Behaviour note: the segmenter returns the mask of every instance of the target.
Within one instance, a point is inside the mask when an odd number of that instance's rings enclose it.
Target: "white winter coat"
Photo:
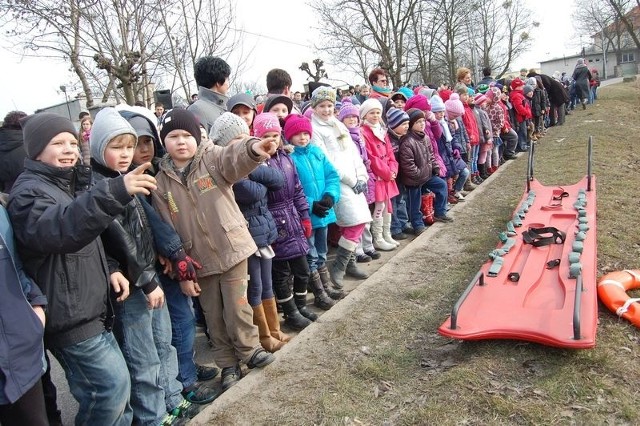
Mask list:
[[[348,130],[337,118],[333,117],[328,121],[324,121],[313,114],[311,119],[313,132],[311,143],[318,146],[323,150],[338,172],[340,179],[340,200],[334,207],[337,220],[336,224],[341,227],[346,227],[371,222],[371,216],[364,193],[356,194],[352,189],[359,180],[368,181],[368,174],[366,168],[352,140]]]

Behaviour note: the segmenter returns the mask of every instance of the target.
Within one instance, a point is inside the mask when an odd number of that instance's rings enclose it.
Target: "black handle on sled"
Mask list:
[[[484,273],[480,270],[474,277],[453,307],[451,315],[450,328],[454,331],[457,327],[457,318],[459,310],[461,306],[471,291],[478,281],[480,286],[485,286]]]
[[[529,193],[531,188],[530,187],[530,183],[533,178],[534,172],[533,168],[534,158],[534,149],[535,145],[532,141],[529,146],[528,157],[527,171],[526,180],[526,192]]]

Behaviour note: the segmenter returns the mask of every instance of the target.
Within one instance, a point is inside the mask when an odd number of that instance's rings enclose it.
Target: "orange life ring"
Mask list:
[[[640,298],[630,298],[626,291],[640,288],[640,270],[625,270],[621,271],[617,271],[607,274],[601,278],[598,284],[598,295],[600,299],[607,308],[621,317],[626,319],[636,326],[640,328],[640,303]]]

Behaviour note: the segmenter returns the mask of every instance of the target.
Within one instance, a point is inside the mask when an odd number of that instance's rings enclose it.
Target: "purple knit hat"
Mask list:
[[[359,107],[351,102],[351,98],[344,98],[342,101],[342,107],[339,112],[338,119],[342,122],[346,118],[352,116],[359,117]]]

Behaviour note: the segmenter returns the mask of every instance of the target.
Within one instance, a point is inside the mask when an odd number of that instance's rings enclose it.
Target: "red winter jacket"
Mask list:
[[[479,145],[480,138],[479,131],[474,112],[469,105],[465,104],[464,107],[464,113],[462,117],[463,123],[467,131],[469,138],[471,146]]]
[[[509,97],[515,111],[515,115],[517,123],[521,123],[527,119],[531,119],[532,117],[531,109],[529,103],[526,99],[523,92],[519,90],[515,90],[510,92]]]

